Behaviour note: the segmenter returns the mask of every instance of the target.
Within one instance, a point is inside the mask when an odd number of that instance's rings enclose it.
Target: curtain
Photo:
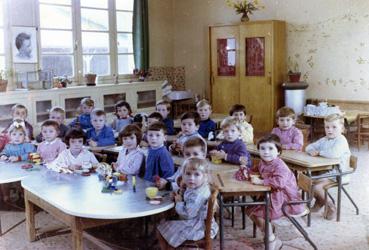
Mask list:
[[[148,70],[149,66],[149,35],[148,12],[148,0],[134,0],[133,24],[133,42],[134,56],[135,68],[140,69]]]

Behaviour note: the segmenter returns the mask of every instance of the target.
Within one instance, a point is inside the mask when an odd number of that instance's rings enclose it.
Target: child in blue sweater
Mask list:
[[[69,124],[69,127],[73,127],[80,128],[84,130],[86,130],[93,127],[91,123],[91,119],[90,114],[94,108],[94,102],[92,99],[88,98],[83,98],[81,101],[79,109],[83,112]]]
[[[170,102],[162,100],[156,104],[156,111],[160,113],[161,114],[163,118],[163,123],[165,124],[167,131],[166,129],[168,135],[174,135],[175,133],[174,128],[174,124],[173,120],[168,117],[169,114],[171,109],[171,105]]]
[[[132,111],[129,103],[125,101],[120,101],[115,104],[115,111],[116,119],[112,122],[111,127],[116,131],[119,133],[120,132],[128,125],[133,123],[133,119],[131,115],[132,113]]]
[[[87,140],[89,145],[93,147],[97,147],[113,145],[115,144],[115,139],[113,131],[111,127],[106,126],[106,115],[105,111],[98,109],[94,109],[91,114],[91,122],[94,128],[90,128],[87,132]]]
[[[211,107],[208,101],[204,99],[203,99],[196,104],[197,110],[197,112],[200,116],[200,123],[198,132],[203,138],[208,139],[210,131],[211,132],[215,133],[216,127],[216,123],[212,120],[210,118],[212,111]]]

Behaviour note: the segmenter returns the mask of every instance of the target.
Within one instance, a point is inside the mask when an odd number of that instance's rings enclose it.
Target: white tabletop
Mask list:
[[[40,168],[40,171],[34,171],[36,170],[31,171],[27,171],[27,170],[21,168],[22,165],[27,164],[27,162],[18,162],[14,163],[4,162],[0,162],[0,184],[15,182],[22,180],[24,178],[29,176],[40,175],[40,172],[46,171],[44,167],[37,166],[35,167]]]
[[[122,219],[140,217],[156,214],[171,209],[175,205],[170,199],[169,195],[165,196],[163,202],[159,205],[151,205],[146,199],[145,188],[151,185],[140,178],[136,178],[136,192],[133,192],[131,180],[117,188],[124,190],[122,194],[118,194],[102,193],[103,182],[100,182],[97,175],[94,175],[86,177],[75,174],[74,175],[60,174],[55,172],[47,171],[37,176],[31,176],[22,180],[21,184],[23,188],[64,212],[70,215],[80,217],[100,219]]]

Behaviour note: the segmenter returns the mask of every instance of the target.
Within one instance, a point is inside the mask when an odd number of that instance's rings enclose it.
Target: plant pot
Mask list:
[[[288,74],[289,78],[289,81],[292,82],[300,82],[301,73],[300,72],[296,72],[294,73],[290,73]]]
[[[85,77],[85,82],[87,86],[95,86],[96,84],[96,76],[98,75],[94,74],[85,74],[84,79]]]
[[[8,80],[0,80],[0,92],[5,92],[7,89]]]
[[[241,18],[241,22],[248,22],[250,20],[247,13],[243,13],[243,14]]]

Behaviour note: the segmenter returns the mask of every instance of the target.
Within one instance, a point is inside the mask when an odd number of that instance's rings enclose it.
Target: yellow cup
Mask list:
[[[150,199],[152,199],[157,196],[158,190],[158,188],[156,187],[149,187],[145,189],[146,196]]]
[[[216,156],[215,155],[211,155],[211,161],[215,164],[221,164],[222,162],[223,161]]]

